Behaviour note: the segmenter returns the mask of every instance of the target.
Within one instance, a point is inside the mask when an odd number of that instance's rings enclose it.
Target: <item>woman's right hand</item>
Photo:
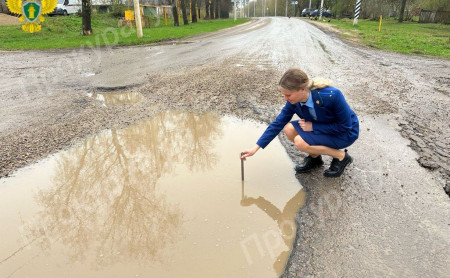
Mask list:
[[[246,157],[248,157],[252,156],[258,151],[260,147],[257,145],[251,149],[249,149],[242,151],[240,155],[240,159],[245,160],[246,160]]]

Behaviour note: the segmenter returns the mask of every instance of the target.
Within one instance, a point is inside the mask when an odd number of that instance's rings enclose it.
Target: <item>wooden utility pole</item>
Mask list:
[[[236,14],[236,8],[237,10],[236,4],[236,0],[232,1],[234,2],[234,20],[235,22],[237,17]]]
[[[138,38],[142,38],[143,36],[142,25],[140,9],[139,0],[133,0],[134,4],[134,17],[136,25],[137,32],[137,36]]]
[[[285,14],[286,18],[288,15],[288,0],[286,0],[286,4],[285,9],[286,7]]]

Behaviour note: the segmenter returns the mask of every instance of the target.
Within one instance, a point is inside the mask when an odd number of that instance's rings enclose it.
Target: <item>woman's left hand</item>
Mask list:
[[[302,118],[300,121],[299,119],[299,124],[303,131],[313,131],[312,122],[305,122]]]

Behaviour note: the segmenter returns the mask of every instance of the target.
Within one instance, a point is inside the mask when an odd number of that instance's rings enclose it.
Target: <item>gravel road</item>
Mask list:
[[[290,67],[300,67],[312,77],[319,76],[330,78],[343,93],[361,121],[361,138],[348,150],[355,160],[344,176],[337,179],[325,179],[319,170],[309,175],[299,175],[298,179],[308,193],[306,206],[297,214],[297,238],[284,277],[359,277],[364,276],[407,277],[448,277],[450,273],[450,232],[450,201],[443,188],[449,190],[450,100],[450,61],[416,56],[410,56],[368,49],[340,39],[338,33],[302,20],[291,18],[264,18],[230,29],[164,44],[122,48],[90,48],[67,50],[20,52],[0,52],[2,84],[0,95],[0,177],[7,177],[17,169],[73,144],[80,139],[104,129],[124,127],[169,109],[188,111],[214,111],[269,123],[284,103],[276,85],[282,73]],[[86,94],[117,92],[140,92],[144,97],[140,104],[105,107]],[[284,136],[279,136],[294,162],[301,161],[303,157]],[[258,138],[248,141],[250,148]]]

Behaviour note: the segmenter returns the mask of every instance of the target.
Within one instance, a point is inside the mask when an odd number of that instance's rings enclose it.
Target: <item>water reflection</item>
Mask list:
[[[172,174],[176,163],[183,163],[192,171],[206,170],[214,166],[218,156],[212,151],[215,139],[221,137],[221,119],[215,115],[197,115],[170,112],[160,114],[148,121],[122,130],[110,130],[84,141],[81,145],[66,152],[59,156],[51,187],[39,191],[35,198],[42,208],[38,215],[40,227],[31,226],[26,228],[29,238],[39,238],[40,245],[44,251],[49,251],[56,243],[64,245],[72,262],[94,257],[93,262],[98,266],[105,266],[119,262],[157,260],[160,252],[174,241],[183,219],[183,213],[177,206],[169,202],[166,196],[160,192],[157,183],[161,177]]]
[[[295,216],[299,209],[304,205],[306,193],[304,190],[300,190],[287,202],[282,211],[268,200],[261,196],[257,198],[247,197],[244,192],[244,181],[242,184],[242,193],[241,206],[248,206],[255,205],[277,223],[284,243],[288,248],[288,250],[282,252],[276,259],[273,266],[277,274],[280,275],[283,271],[288,258],[291,251],[293,242],[295,238],[296,233]]]
[[[266,126],[229,117],[168,112],[159,115],[150,120],[123,130],[109,130],[82,142],[70,150],[59,153],[18,173],[16,177],[2,181],[0,189],[0,210],[4,212],[1,222],[0,277],[115,277],[135,276],[146,277],[276,277],[283,269],[292,245],[297,198],[302,200],[298,182],[292,174],[292,164],[278,139],[256,159],[247,162],[245,188],[241,195],[240,163],[233,150],[240,150],[248,143],[246,139],[258,137]]]
[[[122,93],[89,93],[88,96],[103,102],[105,106],[111,106],[137,103],[143,100],[143,96],[139,93],[133,92],[129,92],[125,93],[121,92]]]

